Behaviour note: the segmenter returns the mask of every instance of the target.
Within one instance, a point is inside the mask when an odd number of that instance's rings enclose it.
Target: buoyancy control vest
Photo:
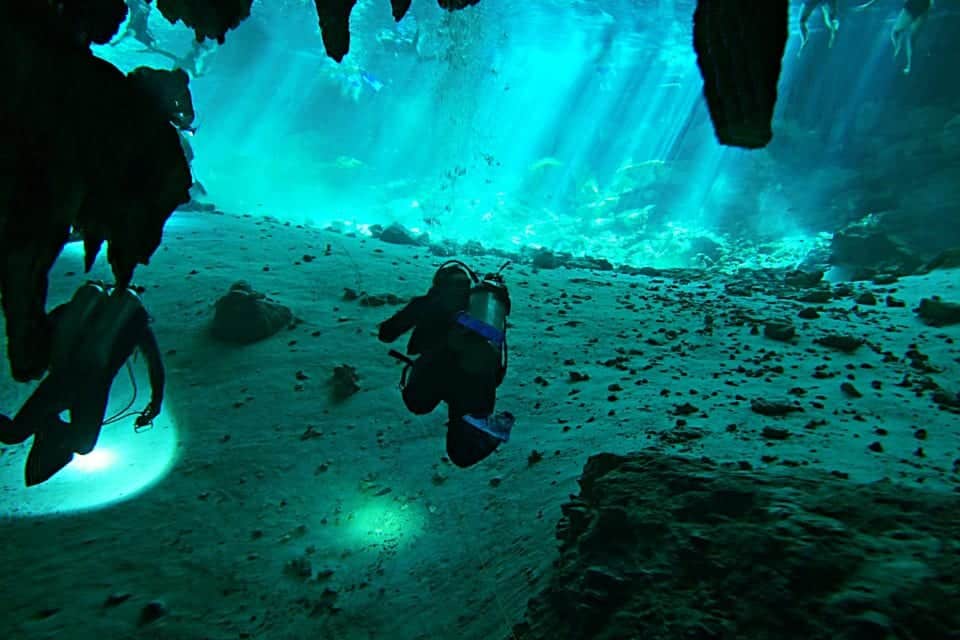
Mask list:
[[[57,320],[54,332],[50,368],[51,373],[77,367],[86,375],[96,376],[101,373],[106,373],[121,333],[129,327],[130,323],[138,321],[136,317],[139,312],[146,320],[146,312],[138,296],[131,289],[123,288],[108,292],[106,287],[97,282],[89,282],[78,289]]]
[[[467,307],[456,315],[456,327],[450,333],[448,344],[453,351],[458,354],[461,367],[468,373],[479,374],[492,371],[496,372],[497,384],[501,382],[506,372],[508,357],[506,333],[508,316],[512,307],[502,271],[510,263],[505,263],[498,271],[481,277],[464,265],[459,263],[470,275],[473,285],[470,290]]]

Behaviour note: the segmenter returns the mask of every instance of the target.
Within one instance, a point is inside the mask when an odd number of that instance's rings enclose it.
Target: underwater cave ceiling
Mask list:
[[[50,329],[46,308],[48,273],[74,228],[82,235],[88,270],[105,240],[108,246],[107,257],[119,286],[128,285],[137,264],[146,264],[160,244],[165,222],[177,207],[188,202],[192,176],[176,129],[188,127],[194,116],[185,72],[142,69],[126,74],[92,54],[90,45],[110,42],[128,13],[124,0],[40,0],[0,3],[0,56],[4,86],[0,105],[0,231],[0,297],[6,322],[8,360],[14,379],[23,382],[43,377],[49,359]],[[694,46],[704,83],[704,94],[719,143],[747,148],[762,148],[772,137],[771,124],[788,25],[788,0],[769,0],[758,5],[752,0],[698,0],[694,18]],[[226,34],[249,16],[253,0],[156,0],[158,10],[171,22],[183,21],[201,39],[225,40]],[[349,16],[357,0],[314,0],[327,55],[340,62],[349,50]],[[451,11],[477,4],[480,0],[438,0],[439,7]],[[390,0],[395,20],[401,20],[411,6],[411,0]]]

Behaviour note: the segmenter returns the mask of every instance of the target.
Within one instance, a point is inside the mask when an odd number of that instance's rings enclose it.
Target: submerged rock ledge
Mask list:
[[[946,640],[960,638],[960,587],[955,578],[960,568],[960,500],[957,496],[912,490],[887,481],[859,486],[821,472],[805,472],[793,477],[749,472],[703,460],[638,453],[626,456],[601,454],[590,457],[580,480],[581,492],[565,505],[557,533],[562,549],[547,589],[530,601],[525,622],[515,627],[513,637],[528,640],[574,638],[716,639],[825,640],[908,638]]]

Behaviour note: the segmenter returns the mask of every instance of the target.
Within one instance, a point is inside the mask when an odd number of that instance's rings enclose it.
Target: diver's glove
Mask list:
[[[394,341],[405,332],[405,328],[397,326],[398,324],[395,320],[396,316],[381,323],[378,328],[378,339],[382,342],[389,343]]]
[[[152,400],[136,419],[135,422],[135,427],[144,427],[150,425],[160,412],[161,408],[161,401]]]

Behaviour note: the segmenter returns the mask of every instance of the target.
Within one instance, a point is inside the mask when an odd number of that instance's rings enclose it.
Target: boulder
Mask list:
[[[269,299],[263,294],[254,291],[247,281],[238,281],[231,286],[229,291],[216,302],[213,320],[210,326],[211,335],[222,341],[235,344],[249,344],[268,338],[293,322],[293,313],[288,307]]]

